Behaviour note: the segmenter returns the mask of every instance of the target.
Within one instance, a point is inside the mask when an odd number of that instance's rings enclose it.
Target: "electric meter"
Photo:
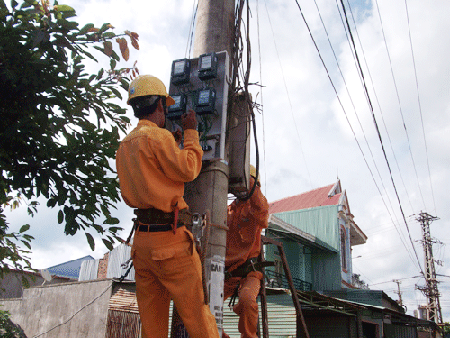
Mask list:
[[[187,99],[186,95],[182,94],[178,95],[173,95],[172,97],[176,103],[168,107],[168,111],[167,118],[170,120],[177,120],[181,119],[181,117],[186,111],[186,105]]]
[[[214,88],[203,88],[205,89],[200,89],[195,92],[194,99],[194,109],[196,113],[200,115],[205,114],[211,114],[214,112],[215,108],[215,104],[216,92]]]
[[[174,60],[172,64],[171,81],[174,85],[179,85],[189,83],[190,79],[191,61],[188,59],[177,59],[179,60]]]
[[[218,59],[215,53],[207,53],[209,54],[204,54],[199,57],[199,63],[198,76],[202,81],[217,77],[218,61]]]

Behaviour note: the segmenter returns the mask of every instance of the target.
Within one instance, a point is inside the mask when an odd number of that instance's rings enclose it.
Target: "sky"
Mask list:
[[[402,299],[410,316],[418,305],[426,303],[426,298],[415,286],[425,286],[419,266],[423,269],[424,258],[418,214],[423,211],[440,218],[430,225],[438,276],[444,322],[450,320],[450,236],[447,229],[450,225],[447,191],[450,187],[450,65],[448,61],[450,42],[448,38],[450,2],[409,0],[369,0],[345,2],[349,22],[362,74],[358,72],[355,59],[338,9],[340,2],[320,0],[272,0],[251,0],[250,40],[252,47],[252,65],[250,82],[262,84],[251,88],[253,96],[264,110],[257,114],[257,136],[260,149],[260,169],[263,191],[270,202],[334,183],[339,178],[346,193],[355,222],[368,238],[365,244],[353,247],[353,272],[359,274],[371,289],[382,290],[394,299],[398,299],[396,279],[400,281]],[[76,9],[80,26],[92,22],[99,28],[104,22],[110,22],[118,33],[128,30],[139,33],[140,51],[131,50],[130,62],[136,61],[141,74],[151,74],[160,78],[168,87],[172,60],[189,57],[191,23],[196,0],[161,1],[155,0],[139,1],[99,0],[60,0]],[[47,210],[43,200],[38,214],[30,220],[23,207],[7,214],[13,232],[26,222],[32,225],[31,233],[36,239],[32,245],[31,260],[34,268],[44,268],[88,255],[100,259],[107,250],[96,237],[96,250],[92,253],[82,233],[69,237],[64,235],[62,226],[57,224],[57,210]],[[113,214],[120,219],[126,238],[131,226],[132,211],[122,202]],[[138,123],[129,109],[132,125]],[[255,163],[255,151],[252,143],[252,162]]]

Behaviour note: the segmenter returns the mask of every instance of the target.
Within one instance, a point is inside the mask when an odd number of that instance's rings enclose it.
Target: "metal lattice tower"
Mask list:
[[[427,320],[433,321],[437,323],[442,323],[442,315],[439,297],[440,296],[437,285],[436,273],[432,249],[433,241],[430,234],[430,223],[435,220],[439,219],[438,217],[432,216],[422,211],[416,219],[421,224],[423,237],[422,241],[425,257],[425,273],[426,287],[418,289],[424,292],[428,299],[427,310]]]

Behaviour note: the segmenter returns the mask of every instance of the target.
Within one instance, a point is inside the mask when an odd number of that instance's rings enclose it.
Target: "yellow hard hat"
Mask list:
[[[252,165],[250,165],[250,176],[251,176],[256,179],[259,184],[260,182],[260,176],[258,172],[258,177],[256,177],[256,168]]]
[[[154,96],[152,95],[162,96],[166,97],[166,105],[169,106],[175,104],[174,99],[170,96],[168,94],[165,86],[161,80],[151,75],[142,75],[135,78],[131,83],[128,90],[129,96],[126,104],[130,104],[130,100],[136,97],[147,96]]]

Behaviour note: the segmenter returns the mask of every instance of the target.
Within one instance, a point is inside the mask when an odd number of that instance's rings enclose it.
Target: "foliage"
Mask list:
[[[450,323],[446,322],[444,322],[442,326],[441,324],[440,326],[445,334],[450,334]]]
[[[369,289],[368,283],[367,285],[364,280],[361,279],[361,276],[362,275],[353,273],[352,278],[352,284],[356,287],[360,289]]]
[[[9,318],[10,317],[10,313],[8,311],[0,310],[0,337],[11,338],[17,338],[26,337],[22,330],[20,328],[13,324]]]
[[[113,102],[116,97],[121,98],[120,88],[127,89],[130,78],[138,73],[135,62],[132,68],[116,69],[117,63],[121,59],[114,49],[114,45],[118,46],[123,60],[129,60],[128,38],[135,49],[139,48],[137,33],[127,31],[119,36],[112,32],[113,26],[107,22],[97,29],[92,23],[79,28],[77,23],[71,19],[77,15],[72,7],[56,3],[52,6],[46,1],[25,0],[20,3],[13,0],[10,7],[0,0],[0,79],[1,83],[0,100],[0,206],[0,245],[0,276],[11,267],[22,269],[22,263],[27,269],[31,268],[28,259],[22,260],[24,254],[29,252],[18,247],[14,242],[19,240],[29,251],[32,237],[26,233],[31,226],[25,224],[19,233],[9,233],[4,210],[7,205],[14,208],[24,201],[28,206],[28,213],[31,217],[37,210],[37,197],[45,197],[49,208],[59,208],[57,222],[64,225],[65,234],[73,235],[82,228],[92,249],[94,249],[94,239],[89,230],[94,230],[101,234],[104,243],[110,250],[117,235],[119,220],[111,215],[111,210],[119,199],[119,185],[110,165],[119,144],[119,131],[124,132],[130,120],[125,116],[126,110]],[[85,62],[92,60],[98,62],[94,55],[94,49],[103,52],[98,54],[108,59],[110,69],[101,69],[93,75],[86,71]],[[105,218],[102,225],[98,218]]]

